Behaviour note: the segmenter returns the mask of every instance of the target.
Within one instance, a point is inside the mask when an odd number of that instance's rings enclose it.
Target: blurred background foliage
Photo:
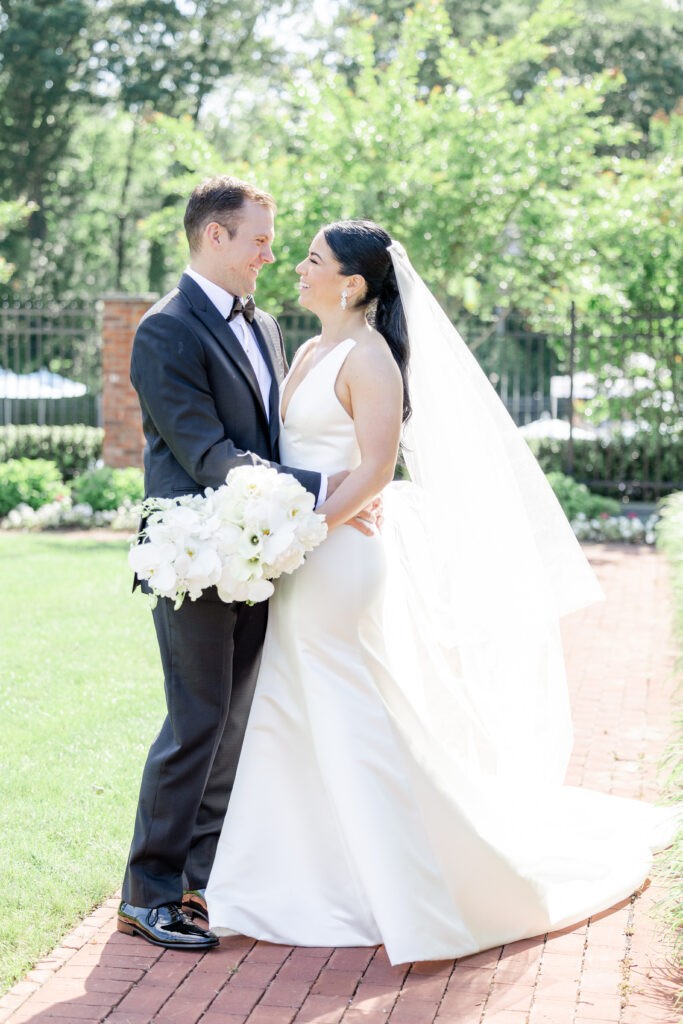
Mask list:
[[[681,275],[682,33],[678,0],[500,0],[349,0],[345,3],[262,0],[244,9],[239,0],[65,0],[61,2],[0,2],[0,298],[60,303],[115,290],[161,292],[172,286],[187,259],[181,224],[186,196],[197,181],[212,173],[235,173],[272,190],[278,202],[276,263],[259,281],[259,303],[276,313],[296,307],[295,266],[321,223],[340,217],[371,217],[404,242],[415,264],[455,317],[499,318],[515,307],[539,327],[565,315],[572,299],[580,312],[605,318],[618,309],[673,308]]]

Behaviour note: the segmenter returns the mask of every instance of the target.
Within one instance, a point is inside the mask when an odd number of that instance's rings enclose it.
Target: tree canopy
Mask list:
[[[683,94],[683,24],[679,5],[673,0],[651,0],[645,4],[638,0],[573,0],[562,4],[566,15],[548,33],[546,41],[552,51],[554,64],[567,76],[579,78],[617,69],[623,77],[621,84],[606,97],[604,112],[618,121],[636,124],[646,135],[651,117],[660,111],[670,114]],[[443,0],[453,34],[465,45],[492,36],[505,40],[516,33],[520,24],[539,7],[539,0]],[[376,16],[379,29],[376,38],[377,55],[385,59],[390,55],[399,37],[402,20],[415,5],[414,0],[350,0],[337,17],[342,26],[367,15]],[[520,62],[513,91],[519,100],[533,84],[540,67],[533,58]],[[428,60],[424,67],[425,79],[438,76],[433,62]]]
[[[453,36],[444,6],[432,1],[406,13],[390,59],[378,58],[377,35],[383,29],[375,19],[355,24],[346,34],[343,57],[356,69],[350,82],[346,70],[323,59],[311,64],[306,79],[291,82],[277,102],[262,109],[251,138],[248,159],[231,163],[232,170],[270,189],[278,200],[278,261],[259,282],[259,298],[278,310],[294,300],[296,264],[320,225],[342,217],[367,217],[378,221],[405,245],[419,270],[451,307],[490,316],[496,308],[520,307],[538,318],[566,311],[572,298],[583,309],[619,304],[672,303],[680,267],[679,115],[659,115],[652,129],[656,155],[635,159],[614,154],[623,144],[638,137],[636,129],[616,123],[603,111],[608,97],[623,85],[616,70],[574,80],[557,69],[545,39],[568,14],[554,3],[546,1],[512,36],[464,45]],[[147,217],[143,230],[173,246],[184,200],[200,169],[190,160],[186,172],[172,181],[179,202]],[[514,93],[519,67],[533,61],[540,69],[520,103]],[[425,61],[436,67],[440,83],[428,89],[422,82]],[[211,156],[202,154],[206,170],[220,168],[220,132]]]
[[[415,264],[454,312],[495,318],[516,307],[540,322],[566,310],[571,299],[584,311],[673,305],[681,270],[681,133],[679,30],[664,0],[637,7],[628,0],[575,1],[489,0],[353,0],[315,53],[315,37],[299,52],[280,29],[292,4],[261,2],[243,13],[237,1],[149,0],[79,0],[70,3],[12,0],[0,3],[0,157],[7,217],[0,243],[4,294],[55,302],[116,289],[162,291],[173,284],[187,257],[181,229],[183,208],[190,189],[209,173],[235,173],[271,190],[278,201],[277,262],[259,282],[259,301],[277,311],[296,302],[294,267],[321,224],[340,217],[372,217],[405,243]],[[627,6],[634,18],[616,17]]]

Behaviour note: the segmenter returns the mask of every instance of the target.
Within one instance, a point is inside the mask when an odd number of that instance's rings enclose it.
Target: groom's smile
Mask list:
[[[209,220],[201,230],[196,248],[191,250],[190,267],[232,295],[241,297],[254,292],[258,275],[264,264],[274,262],[272,247],[274,236],[274,212],[271,207],[247,199],[238,210],[233,212],[231,217],[222,217]]]
[[[221,240],[222,270],[223,279],[220,283],[228,291],[235,295],[244,295],[254,292],[259,272],[264,264],[274,262],[274,256],[271,248],[274,237],[273,211],[269,207],[246,201],[241,211],[235,234],[231,238],[226,228]]]

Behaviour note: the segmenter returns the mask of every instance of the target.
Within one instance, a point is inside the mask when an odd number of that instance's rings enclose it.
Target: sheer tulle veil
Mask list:
[[[558,618],[605,597],[544,474],[482,369],[411,263],[402,245],[394,241],[389,247],[407,323],[410,346],[409,383],[413,412],[404,429],[404,456],[412,482],[393,483],[386,491],[384,533],[391,556],[386,619],[392,655],[413,725],[426,753],[432,744],[466,770],[495,783],[544,785],[562,783],[571,747],[571,726]]]

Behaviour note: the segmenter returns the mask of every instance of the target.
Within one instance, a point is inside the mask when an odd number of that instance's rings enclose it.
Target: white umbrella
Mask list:
[[[574,399],[590,399],[595,397],[597,392],[597,380],[594,374],[580,370],[573,375],[573,387],[572,391]],[[552,399],[569,398],[572,379],[569,375],[556,375],[550,377],[550,394]]]
[[[546,417],[531,422],[519,427],[520,433],[526,438],[569,439],[569,421]],[[599,432],[594,428],[574,427],[573,432],[574,439],[581,439],[592,440],[599,436]]]
[[[85,394],[88,390],[85,384],[68,379],[43,367],[39,370],[28,374],[17,374],[11,371],[0,368],[0,399],[57,399],[79,397]]]

